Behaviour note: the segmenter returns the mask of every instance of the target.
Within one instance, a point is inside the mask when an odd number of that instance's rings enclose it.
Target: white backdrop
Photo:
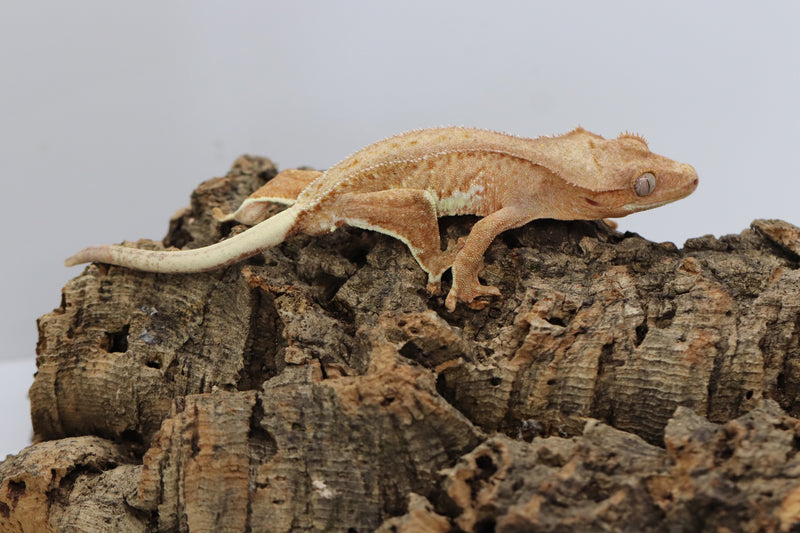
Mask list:
[[[306,164],[324,169],[365,144],[404,130],[434,125],[470,125],[530,136],[565,132],[577,125],[610,137],[625,129],[645,134],[654,151],[695,165],[701,179],[698,191],[685,201],[621,220],[621,227],[657,241],[671,240],[679,244],[692,235],[738,233],[758,217],[782,218],[800,225],[797,209],[800,71],[800,4],[684,1],[657,4],[631,1],[516,2],[438,1],[373,2],[153,1],[136,2],[3,0],[0,4],[0,168],[5,226],[0,278],[2,301],[0,360],[18,359],[28,363],[0,366],[1,387],[20,403],[4,409],[7,417],[26,416],[24,402],[36,341],[35,318],[59,305],[59,288],[81,269],[64,269],[62,259],[86,245],[164,236],[171,213],[188,203],[189,192],[201,181],[224,172],[240,153],[270,156],[283,168]],[[18,440],[0,446],[0,452],[18,450]]]

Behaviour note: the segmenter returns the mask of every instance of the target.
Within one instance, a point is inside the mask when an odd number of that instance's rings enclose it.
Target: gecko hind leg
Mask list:
[[[420,266],[428,275],[428,291],[432,294],[439,294],[442,274],[451,267],[458,251],[455,245],[442,252],[435,199],[427,191],[419,189],[391,189],[375,192],[345,195],[339,199],[339,209],[348,225],[387,234],[405,243]]]

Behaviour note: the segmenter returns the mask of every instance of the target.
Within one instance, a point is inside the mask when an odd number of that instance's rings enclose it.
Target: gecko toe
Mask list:
[[[446,308],[450,311],[454,311],[458,300],[462,301],[472,309],[481,310],[491,303],[486,299],[477,299],[483,297],[501,296],[500,290],[494,286],[488,286],[477,284],[469,290],[457,290],[452,287],[445,301]]]
[[[438,282],[429,282],[426,287],[428,294],[433,296],[437,295],[441,293],[441,282],[437,281]]]
[[[476,310],[481,310],[488,306],[490,302],[486,300],[482,300],[476,299],[468,303],[468,305],[471,309]]]
[[[212,210],[212,215],[216,220],[220,222],[224,222],[229,220],[231,219],[231,215],[225,215],[223,211],[218,207],[214,207]]]
[[[480,285],[478,291],[481,296],[500,296],[501,292],[498,287],[494,286],[486,286]]]
[[[457,304],[458,299],[454,291],[451,289],[449,292],[447,297],[445,301],[445,306],[449,312],[454,312]]]

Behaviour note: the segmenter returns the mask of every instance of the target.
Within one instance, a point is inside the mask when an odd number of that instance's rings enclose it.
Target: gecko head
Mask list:
[[[625,133],[614,139],[595,138],[591,140],[592,159],[594,163],[594,171],[598,174],[595,180],[600,186],[584,189],[585,208],[595,216],[599,215],[603,218],[614,218],[661,206],[685,197],[692,193],[698,185],[698,177],[694,168],[689,164],[681,163],[651,152],[646,141],[638,135]]]

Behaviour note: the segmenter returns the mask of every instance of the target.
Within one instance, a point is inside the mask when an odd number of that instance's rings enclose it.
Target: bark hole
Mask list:
[[[399,351],[401,355],[410,359],[417,361],[424,361],[424,352],[413,342],[407,342]]]
[[[18,501],[21,496],[24,496],[26,489],[26,485],[24,481],[16,481],[10,480],[7,487],[7,491],[8,499],[11,501],[13,506],[16,507]]]
[[[128,338],[130,326],[131,325],[127,324],[118,331],[106,334],[107,339],[108,351],[111,353],[125,353],[128,349]]]
[[[648,332],[648,327],[646,321],[635,328],[636,335],[635,346],[640,346],[644,340]]]

